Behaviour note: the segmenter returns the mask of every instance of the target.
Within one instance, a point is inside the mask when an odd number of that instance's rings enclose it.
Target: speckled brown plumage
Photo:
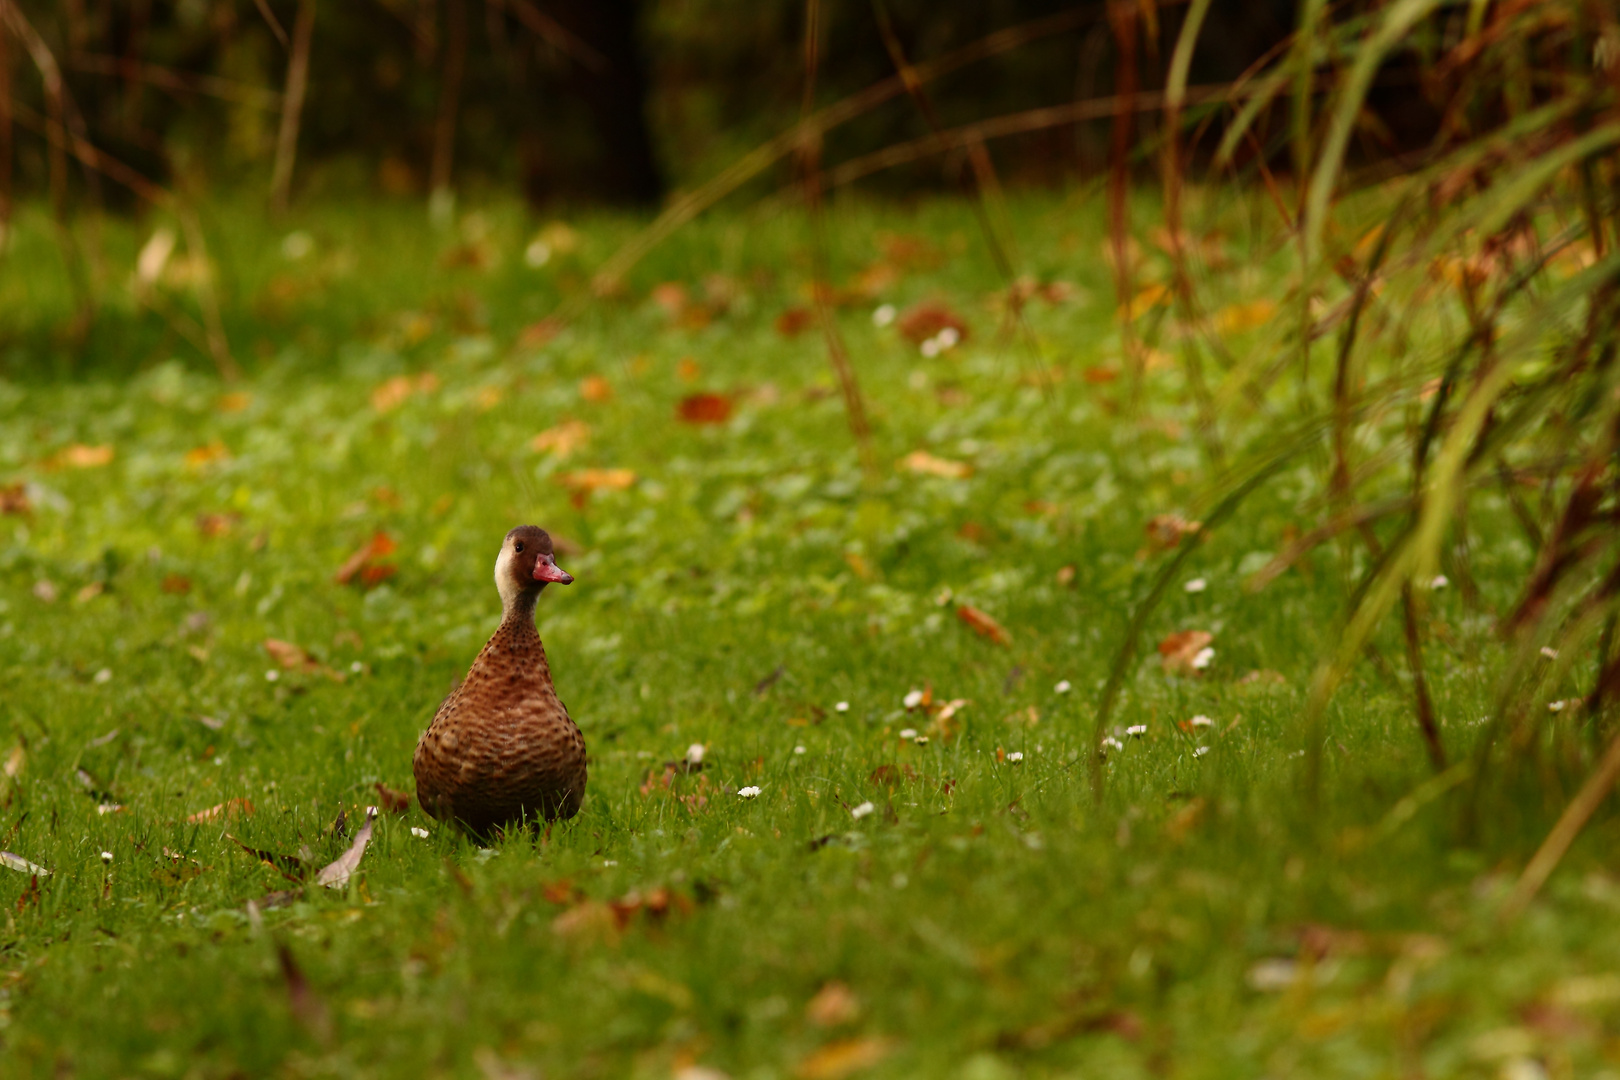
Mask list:
[[[572,579],[554,566],[550,536],[534,526],[523,526],[508,534],[497,562],[496,578],[504,603],[503,621],[474,661],[465,680],[441,704],[414,753],[418,800],[426,811],[441,820],[456,821],[477,835],[523,820],[570,818],[579,810],[588,774],[583,736],[555,694],[544,649],[534,623],[534,605],[546,582],[568,583]]]

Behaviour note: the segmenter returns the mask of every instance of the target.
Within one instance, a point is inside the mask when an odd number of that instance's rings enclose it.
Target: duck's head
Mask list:
[[[571,584],[574,578],[556,565],[552,539],[546,531],[536,526],[524,525],[513,529],[506,535],[495,568],[495,581],[504,605],[509,606],[521,596],[536,596],[548,583]]]

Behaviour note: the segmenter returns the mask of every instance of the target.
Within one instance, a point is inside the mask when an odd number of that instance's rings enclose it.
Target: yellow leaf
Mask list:
[[[1214,322],[1217,331],[1222,334],[1235,334],[1261,326],[1273,318],[1276,312],[1276,306],[1271,300],[1260,299],[1249,302],[1231,305],[1216,314]]]
[[[972,475],[973,469],[970,464],[940,458],[922,450],[917,450],[901,459],[898,464],[901,469],[921,474],[953,479],[964,479]]]
[[[530,448],[536,452],[550,453],[560,460],[565,459],[589,440],[591,433],[590,425],[578,420],[567,420],[536,435],[530,442]]]
[[[821,1047],[802,1061],[795,1072],[803,1080],[839,1080],[861,1070],[874,1066],[890,1053],[893,1047],[893,1040],[877,1037],[870,1037],[837,1041]]]
[[[114,459],[114,448],[107,444],[92,446],[81,444],[73,444],[57,455],[55,460],[57,464],[67,467],[81,469],[99,467],[107,465]]]

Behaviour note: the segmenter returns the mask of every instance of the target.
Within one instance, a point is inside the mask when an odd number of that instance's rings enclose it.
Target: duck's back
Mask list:
[[[457,820],[476,833],[521,820],[570,818],[578,811],[585,789],[587,773],[584,739],[554,691],[542,643],[531,621],[507,619],[480,652],[463,683],[445,699],[416,749],[414,765],[419,800],[426,811],[442,820]]]

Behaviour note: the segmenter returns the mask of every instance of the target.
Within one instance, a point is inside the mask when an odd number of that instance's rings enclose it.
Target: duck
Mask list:
[[[413,761],[419,803],[428,814],[482,839],[520,823],[534,825],[572,818],[580,808],[588,779],[584,736],[557,695],[535,620],[536,603],[547,584],[571,585],[574,577],[557,566],[552,536],[537,526],[523,525],[507,532],[495,564],[494,578],[503,606],[501,623],[473,661],[465,679],[444,699],[416,746]]]

